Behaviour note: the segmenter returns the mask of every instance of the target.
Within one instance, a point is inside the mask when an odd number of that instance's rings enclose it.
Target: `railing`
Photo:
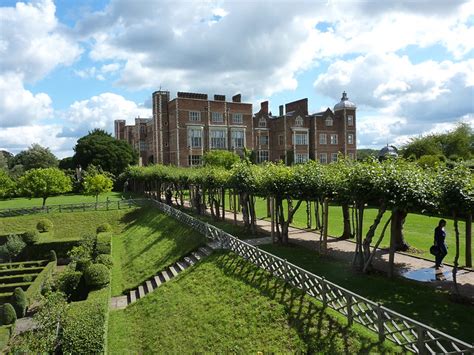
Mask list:
[[[252,263],[320,301],[327,307],[332,308],[346,317],[349,324],[358,323],[377,333],[380,341],[388,339],[407,350],[414,353],[423,354],[448,353],[453,354],[466,354],[474,352],[474,347],[469,344],[394,311],[348,290],[320,277],[268,252],[261,250],[237,238],[214,226],[199,220],[183,212],[156,200],[152,200],[157,207],[170,216],[188,225],[219,244],[221,248],[230,250]]]
[[[0,217],[11,217],[31,214],[59,212],[67,212],[107,210],[114,209],[130,208],[135,205],[142,199],[129,199],[127,200],[107,200],[103,202],[91,203],[62,204],[45,206],[43,207],[17,208],[0,209]]]

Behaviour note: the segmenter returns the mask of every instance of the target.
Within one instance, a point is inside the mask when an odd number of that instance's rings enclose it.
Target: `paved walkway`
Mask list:
[[[437,271],[434,267],[434,261],[431,261],[403,253],[395,253],[395,271],[397,275],[410,279],[422,282],[436,288],[448,290],[454,292],[454,283],[452,280],[452,266],[444,266]],[[350,240],[343,240],[332,237],[328,239],[328,250],[327,255],[348,262],[352,262],[356,244]],[[320,233],[312,230],[307,230],[289,227],[289,236],[290,242],[300,245],[312,250],[319,251],[319,243]],[[464,296],[474,300],[474,271],[466,269],[459,269],[457,274],[458,286],[460,293]],[[388,249],[378,249],[373,260],[373,267],[377,270],[388,273],[389,267],[389,253]],[[271,222],[260,218],[257,222],[257,229],[267,235],[271,233]],[[255,245],[260,245],[272,243],[271,237],[246,240]],[[234,214],[230,211],[226,211],[226,221],[234,222]],[[242,216],[239,212],[237,215],[237,222],[242,223]]]

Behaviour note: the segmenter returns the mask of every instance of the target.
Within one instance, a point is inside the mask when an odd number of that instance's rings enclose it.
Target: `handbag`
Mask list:
[[[434,255],[435,256],[439,253],[439,249],[438,246],[434,245],[433,244],[430,248],[430,254]]]

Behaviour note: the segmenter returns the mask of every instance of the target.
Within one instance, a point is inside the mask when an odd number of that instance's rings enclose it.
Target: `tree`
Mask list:
[[[85,177],[83,182],[84,190],[85,194],[95,196],[97,203],[98,201],[99,194],[106,193],[112,191],[113,185],[113,181],[107,174],[103,173],[99,173],[97,174],[89,174]]]
[[[7,198],[12,196],[15,188],[15,183],[6,172],[7,171],[0,169],[0,199],[2,199]]]
[[[74,170],[76,167],[74,163],[73,157],[68,157],[61,159],[59,162],[59,168],[63,170]]]
[[[232,168],[233,164],[240,161],[240,157],[235,153],[230,151],[224,150],[211,150],[213,151],[206,152],[203,157],[203,162],[205,166],[215,166],[222,167],[226,169]]]
[[[101,167],[105,171],[110,172],[117,176],[125,170],[129,165],[138,164],[138,153],[134,150],[130,144],[123,140],[117,140],[103,130],[95,129],[85,136],[79,139],[74,149],[75,153],[73,158],[75,165],[81,165],[83,169],[87,168],[90,164]]]
[[[22,165],[25,171],[38,168],[58,167],[58,161],[56,157],[49,149],[42,146],[38,144],[34,144],[26,150],[22,151],[11,159],[9,163],[11,169],[12,168],[17,165]]]
[[[40,197],[44,200],[42,206],[44,207],[48,197],[69,192],[72,188],[71,179],[64,174],[65,173],[57,168],[47,168],[43,169],[36,169],[28,171],[20,180],[20,187],[24,194],[31,197]]]
[[[8,259],[10,263],[17,256],[18,256],[26,245],[23,241],[21,237],[17,235],[11,235],[7,237],[7,241],[4,245],[0,246],[0,256],[4,259]]]
[[[0,150],[0,169],[8,170],[9,162],[12,158],[13,156],[13,154],[5,150]]]

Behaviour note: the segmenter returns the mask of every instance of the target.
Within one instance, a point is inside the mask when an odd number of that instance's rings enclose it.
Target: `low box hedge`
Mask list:
[[[111,240],[112,234],[109,232],[106,232],[102,233],[98,233],[97,238],[97,253],[100,254],[110,254],[111,252]]]
[[[13,293],[14,292],[0,292],[0,304],[6,303],[9,302],[10,299]]]
[[[90,292],[87,299],[83,301],[71,303],[68,308],[63,325],[63,341],[62,350],[64,354],[96,354],[105,352],[106,340],[106,331],[109,303],[110,287],[99,290]]]
[[[18,283],[0,284],[0,292],[13,292],[16,287],[19,287],[25,290],[33,283],[31,282],[16,282]]]
[[[37,299],[40,295],[43,285],[47,279],[51,276],[54,271],[56,267],[56,261],[51,261],[45,266],[41,272],[35,279],[26,291],[26,295],[29,302],[31,304],[33,300]]]
[[[43,266],[47,264],[48,260],[35,260],[33,261],[25,261],[6,263],[1,263],[0,266],[0,270],[6,270],[14,268],[28,267],[39,266]]]
[[[23,282],[34,281],[35,279],[39,274],[40,273],[31,273],[27,274],[22,274],[14,275],[0,276],[0,284]]]
[[[38,267],[34,266],[36,267],[25,267],[12,269],[0,270],[0,276],[18,275],[23,274],[30,274],[39,273],[45,268],[42,266]]]
[[[5,326],[0,326],[0,353],[4,353],[3,351],[6,346],[7,346],[11,335],[13,331],[13,329],[12,325],[3,325]]]

